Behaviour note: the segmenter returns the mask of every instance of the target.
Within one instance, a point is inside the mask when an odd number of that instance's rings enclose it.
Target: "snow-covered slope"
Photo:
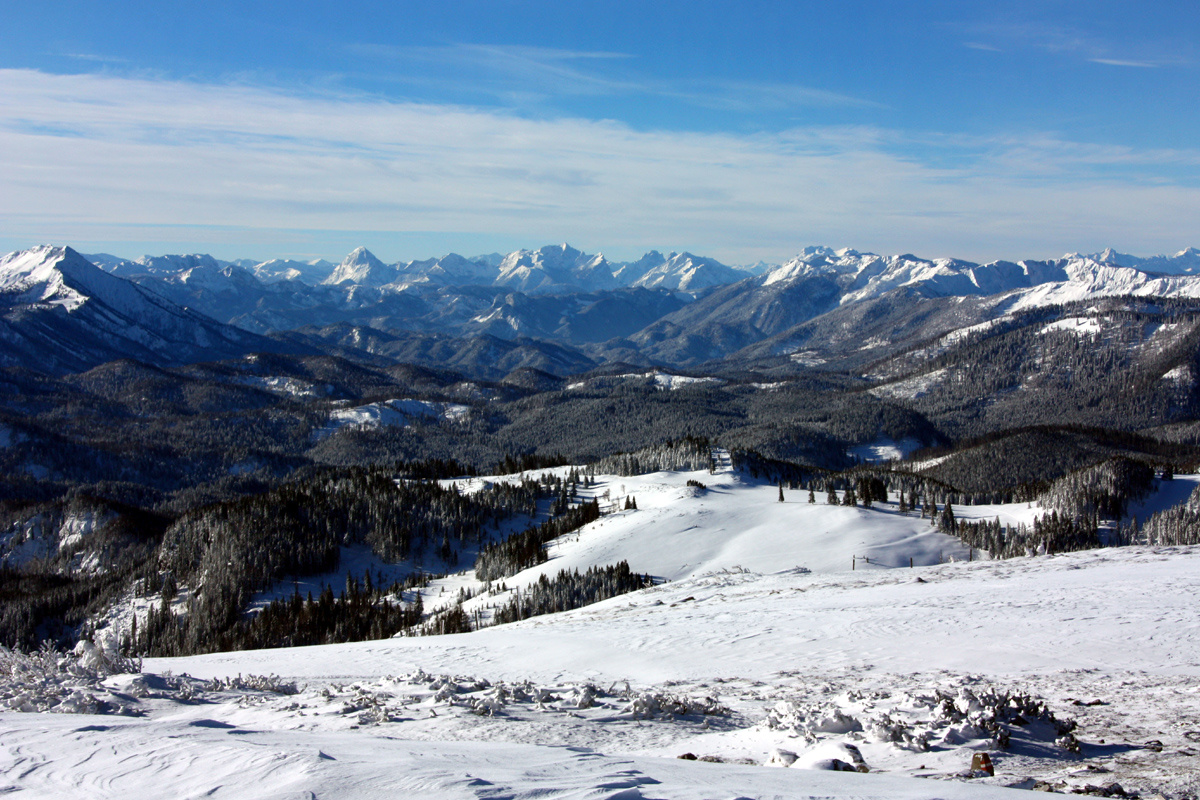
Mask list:
[[[394,282],[398,276],[398,269],[394,266],[386,265],[364,247],[359,247],[350,253],[332,272],[322,283],[330,285],[336,285],[348,283],[365,286],[378,287]]]
[[[1186,274],[1191,275],[1200,273],[1200,249],[1189,247],[1170,255],[1159,255],[1148,257],[1143,257],[1117,252],[1110,247],[1098,253],[1091,254],[1087,257],[1098,262],[1119,266],[1136,268],[1146,271],[1168,274]],[[1069,254],[1066,258],[1080,258],[1079,254]]]
[[[398,267],[400,274],[399,281],[403,283],[428,283],[441,286],[456,286],[478,284],[487,285],[493,282],[497,274],[497,266],[486,260],[468,259],[453,252],[439,258],[408,262]]]
[[[839,572],[855,566],[866,570],[909,564],[926,565],[953,558],[967,559],[969,553],[954,539],[938,532],[917,515],[899,515],[892,506],[878,504],[873,509],[827,505],[825,493],[818,493],[816,504],[808,504],[808,492],[785,490],[785,503],[778,502],[778,487],[728,471],[712,474],[704,472],[663,472],[631,477],[600,476],[591,492],[619,510],[628,496],[636,499],[636,511],[619,511],[552,545],[550,561],[509,582],[530,582],[544,572],[552,575],[560,569],[580,569],[627,560],[633,569],[671,581],[739,567],[760,573],[800,567],[817,572]],[[1006,522],[1030,521],[1034,512],[1021,508],[975,507],[971,511],[989,520],[1001,513]],[[471,479],[463,489],[479,485],[484,479]],[[687,484],[689,480],[704,484],[704,490]]]
[[[319,284],[329,277],[336,265],[323,259],[318,259],[306,262],[284,259],[273,259],[268,261],[259,263],[249,268],[256,278],[265,283],[273,283],[284,280],[291,281],[302,281],[310,285]]]
[[[194,796],[499,798],[937,798],[1017,798],[1005,787],[1098,791],[1118,782],[1124,791],[1183,798],[1196,792],[1192,736],[1200,727],[1200,631],[1194,622],[1200,548],[1128,548],[1006,560],[891,566],[882,556],[918,552],[936,537],[888,504],[870,510],[810,505],[802,492],[789,492],[779,504],[776,489],[725,472],[600,476],[590,491],[614,504],[633,493],[640,508],[611,515],[554,543],[549,563],[510,580],[510,590],[540,573],[618,556],[655,563],[676,580],[573,611],[458,635],[146,660],[146,675],[103,675],[85,647],[69,671],[33,658],[5,660],[0,675],[0,702],[12,709],[55,709],[75,714],[5,713],[0,741],[0,783],[33,796]],[[959,508],[960,515],[1018,521],[1038,512],[1022,505]],[[969,772],[973,755],[989,753],[996,777]],[[454,591],[454,576],[426,588],[429,604]],[[870,774],[832,772],[833,760],[869,765]],[[847,552],[867,553],[871,563],[835,564]]]
[[[1146,297],[1200,298],[1200,276],[1184,275],[1161,275],[1145,272],[1140,269],[1103,263],[1089,258],[1068,258],[1061,264],[1066,279],[1041,283],[1023,292],[1015,308],[1023,308],[1050,305],[1102,297],[1128,295]]]
[[[532,251],[523,250],[511,253],[501,262],[495,284],[529,293],[570,290],[585,290],[614,288],[616,284],[610,267],[603,255],[588,255],[564,243],[556,246],[548,246]]]
[[[1171,258],[1137,259],[1108,251],[1090,256],[1072,254],[1055,261],[1026,260],[1018,262],[996,261],[981,265],[954,259],[925,260],[911,255],[883,256],[813,246],[765,276],[763,286],[794,281],[818,275],[833,276],[843,291],[840,302],[844,305],[874,298],[901,287],[918,288],[923,296],[984,296],[1029,289],[1027,305],[1045,305],[1095,297],[1130,295],[1181,297],[1200,297],[1200,276],[1191,276],[1192,261],[1200,262],[1200,257],[1188,249]],[[1172,273],[1170,277],[1156,274],[1152,266],[1163,267],[1158,271]]]
[[[733,283],[746,277],[750,274],[722,264],[714,259],[699,257],[686,252],[663,255],[657,251],[650,251],[637,262],[624,266],[616,273],[617,279],[622,281],[633,279],[631,285],[694,292],[698,290]]]
[[[327,424],[313,432],[313,438],[323,438],[345,428],[366,429],[388,427],[405,427],[415,419],[434,419],[461,420],[469,413],[469,407],[461,404],[433,402],[402,398],[376,402],[361,406],[340,408],[331,412]]]
[[[212,320],[96,267],[70,248],[45,246],[0,257],[0,307],[3,311],[0,336],[7,346],[0,354],[0,364],[53,372],[75,371],[120,358],[133,358],[153,363],[177,364],[241,355],[254,350],[276,351],[280,345]]]

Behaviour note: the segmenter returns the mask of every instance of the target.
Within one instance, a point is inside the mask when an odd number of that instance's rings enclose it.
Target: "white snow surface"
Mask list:
[[[288,376],[255,376],[251,375],[238,378],[239,383],[268,391],[277,394],[295,397],[323,397],[333,393],[334,387],[330,384],[319,385]]]
[[[883,437],[872,442],[851,447],[848,454],[867,462],[880,462],[907,459],[910,454],[922,447],[920,442],[912,438],[905,438],[898,441],[887,437]]]
[[[573,611],[457,635],[147,660],[144,675],[50,677],[16,687],[0,673],[0,707],[94,713],[0,713],[0,788],[32,797],[174,797],[681,798],[1002,798],[1039,780],[1060,791],[1119,782],[1126,790],[1183,798],[1200,790],[1192,744],[1200,732],[1200,626],[1193,607],[1200,588],[1200,547],[1107,549],[1055,556],[936,563],[968,554],[916,515],[901,515],[892,501],[870,509],[808,504],[806,491],[783,490],[724,471],[599,477],[590,491],[611,507],[633,494],[639,509],[616,512],[551,544],[549,562],[508,580],[510,590],[548,572],[622,560],[670,581]],[[955,507],[958,517],[1026,522],[1042,510],[1023,504]],[[1141,514],[1183,499],[1200,478],[1180,475],[1133,511]],[[1063,749],[1049,717],[1020,698],[1041,698],[1058,720],[1075,719],[1079,755]],[[1009,725],[1013,741],[1001,750],[984,728],[991,715],[1020,707],[1025,718]],[[990,752],[997,776],[966,778],[972,754]],[[823,771],[858,754],[871,774]],[[466,492],[513,475],[460,481]],[[686,752],[718,763],[678,760]]]
[[[810,247],[763,277],[763,286],[821,276],[832,278],[844,289],[840,304],[848,304],[877,297],[889,291],[904,287],[917,287],[928,296],[976,296],[1015,292],[1017,297],[1008,312],[1101,297],[1126,295],[1177,297],[1200,297],[1200,276],[1194,274],[1200,258],[1191,247],[1172,256],[1140,259],[1107,251],[1087,256],[1072,253],[1057,261],[992,262],[981,265],[955,259],[925,259],[910,255],[882,256],[850,250],[835,251],[822,247]]]
[[[720,379],[711,377],[695,377],[658,372],[653,375],[656,385],[663,389],[674,390],[689,386],[700,384],[720,384],[724,382]]]
[[[1066,331],[1081,336],[1099,335],[1103,330],[1103,326],[1099,320],[1088,317],[1072,317],[1060,319],[1045,326],[1038,332],[1042,334],[1057,331]]]
[[[414,418],[443,418],[449,420],[457,420],[469,413],[469,406],[458,404],[405,399],[392,399],[349,408],[338,409],[331,412],[328,423],[322,428],[314,431],[314,438],[322,438],[346,427],[378,428],[385,427],[403,427],[409,425]]]

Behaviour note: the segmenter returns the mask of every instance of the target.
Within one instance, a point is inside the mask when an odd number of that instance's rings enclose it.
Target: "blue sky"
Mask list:
[[[222,257],[330,257],[364,244],[386,260],[515,249],[562,241],[615,258],[635,257],[648,248],[685,249],[735,262],[784,259],[809,243],[975,259],[1041,257],[1108,246],[1145,255],[1200,244],[1200,8],[1193,2],[927,2],[693,2],[225,3],[0,3],[0,250],[51,241],[124,255],[201,250]]]

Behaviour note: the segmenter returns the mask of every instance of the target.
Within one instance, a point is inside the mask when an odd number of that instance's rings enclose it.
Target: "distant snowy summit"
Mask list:
[[[197,280],[203,275],[223,275],[226,281],[236,282],[249,276],[263,284],[295,282],[312,286],[361,287],[396,291],[423,286],[493,286],[535,295],[602,291],[634,287],[658,288],[687,293],[732,283],[775,267],[761,262],[750,267],[731,267],[714,259],[686,253],[650,251],[635,262],[611,262],[602,254],[587,254],[564,243],[535,249],[467,257],[454,253],[428,259],[386,264],[365,247],[358,247],[337,264],[322,260],[306,262],[278,259],[257,263],[246,260],[227,262],[205,254],[146,256],[131,260],[103,253],[85,256],[105,270],[119,277],[168,279],[176,283]]]
[[[763,287],[817,277],[834,279],[841,291],[841,305],[878,297],[897,288],[911,288],[928,297],[992,295],[1041,287],[1042,304],[1066,302],[1092,296],[1200,296],[1200,285],[1192,276],[1200,277],[1200,251],[1190,247],[1173,255],[1141,258],[1108,250],[1089,255],[1074,253],[1052,260],[997,261],[981,264],[955,259],[924,259],[910,254],[884,256],[847,249],[835,250],[813,246],[761,278]]]
[[[1100,263],[1136,269],[1148,272],[1158,272],[1166,274],[1200,274],[1200,249],[1189,247],[1170,256],[1160,255],[1144,258],[1117,252],[1111,248],[1107,248],[1103,251],[1085,256],[1075,253],[1063,257],[1067,259],[1076,259],[1087,258]]]
[[[69,247],[42,246],[0,257],[0,339],[6,343],[0,354],[0,367],[23,367],[45,372],[59,373],[86,369],[115,359],[132,358],[149,363],[177,364],[239,356],[252,351],[273,352],[281,349],[277,343],[217,321],[171,301],[143,287],[104,271]],[[184,268],[184,272],[200,268],[194,265]]]
[[[453,253],[430,259],[385,264],[365,247],[356,248],[337,265],[323,260],[304,262],[277,259],[256,264],[248,260],[225,262],[206,254],[146,256],[130,261],[103,253],[86,257],[114,275],[136,279],[153,278],[218,291],[232,291],[239,285],[303,284],[308,286],[359,287],[393,292],[420,287],[490,286],[532,295],[563,294],[637,288],[660,289],[690,295],[745,280],[757,279],[764,287],[820,276],[835,280],[842,292],[842,304],[867,299],[901,287],[916,287],[933,297],[991,294],[1062,282],[1086,283],[1089,292],[1108,294],[1118,292],[1179,294],[1182,286],[1161,278],[1200,276],[1200,250],[1191,246],[1172,255],[1140,257],[1109,249],[1089,254],[1071,253],[1054,260],[997,261],[981,264],[954,258],[927,259],[909,254],[884,256],[847,248],[807,247],[782,265],[759,263],[735,267],[693,253],[651,250],[635,262],[611,262],[601,253],[589,254],[563,243],[535,249],[468,257]]]
[[[952,258],[926,259],[910,254],[884,256],[855,250],[808,247],[784,264],[734,267],[692,253],[651,251],[634,262],[618,262],[562,244],[470,258],[453,253],[434,259],[387,264],[361,246],[340,262],[222,261],[205,254],[148,256],[132,261],[104,254],[89,259],[68,247],[40,247],[0,257],[0,337],[7,343],[0,364],[62,373],[119,358],[133,358],[154,364],[182,363],[260,350],[348,347],[400,361],[427,357],[444,365],[452,352],[474,368],[497,360],[491,354],[502,340],[523,351],[519,364],[566,374],[607,360],[691,366],[727,357],[823,315],[882,299],[899,314],[915,314],[921,299],[995,297],[995,314],[1106,297],[1200,298],[1200,251],[1190,247],[1171,256],[1140,258],[1111,250],[1048,260],[997,261],[981,264]],[[425,351],[440,346],[438,337],[462,337],[435,359]],[[276,341],[246,337],[288,331],[297,335]]]

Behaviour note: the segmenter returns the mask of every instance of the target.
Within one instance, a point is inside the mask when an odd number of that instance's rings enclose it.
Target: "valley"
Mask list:
[[[1200,281],[1195,250],[1142,260],[1112,252],[990,264],[808,248],[788,263],[741,268],[682,252],[617,263],[563,246],[387,265],[361,247],[341,262],[223,262],[201,255],[123,259],[46,246],[0,258],[0,635],[5,736],[0,785],[49,797],[79,786],[95,797],[123,794],[149,774],[161,776],[159,796],[237,796],[238,779],[262,781],[265,796],[381,796],[401,790],[436,797],[926,796],[1001,797],[1016,789],[1185,799],[1198,791],[1190,761],[1200,725],[1192,560],[1200,543]],[[978,753],[989,753],[996,775],[970,770]]]

